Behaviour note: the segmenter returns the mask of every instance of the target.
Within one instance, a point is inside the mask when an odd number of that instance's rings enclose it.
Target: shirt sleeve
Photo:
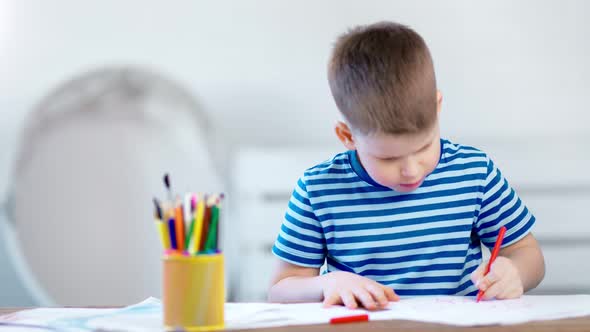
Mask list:
[[[487,175],[484,184],[484,191],[479,213],[476,224],[476,229],[482,243],[491,249],[494,246],[499,230],[503,226],[507,228],[502,246],[503,247],[510,245],[521,239],[529,233],[535,221],[535,217],[533,216],[514,190],[503,176],[499,169],[495,165],[492,160],[488,158]]]
[[[285,216],[278,236],[272,249],[273,254],[285,261],[299,266],[320,268],[324,263],[326,252],[326,243],[322,228],[318,219],[314,213],[310,202],[304,179],[300,178],[291,196]]]

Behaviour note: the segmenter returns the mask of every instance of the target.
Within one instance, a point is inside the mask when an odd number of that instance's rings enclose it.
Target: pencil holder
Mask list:
[[[220,330],[224,328],[224,304],[225,300],[224,271],[224,258],[222,253],[194,255],[171,254],[163,256],[163,309],[164,325],[167,330],[202,331]]]

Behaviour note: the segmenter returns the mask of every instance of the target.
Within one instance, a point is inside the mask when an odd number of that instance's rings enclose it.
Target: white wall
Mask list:
[[[337,35],[350,26],[386,19],[396,20],[409,24],[422,34],[431,47],[444,100],[443,132],[457,136],[488,135],[545,135],[588,131],[590,118],[584,101],[590,90],[585,78],[590,76],[590,24],[584,21],[590,7],[588,1],[498,1],[491,3],[467,1],[291,1],[197,1],[147,3],[143,1],[102,1],[98,2],[3,0],[0,4],[0,145],[0,191],[7,175],[6,163],[12,150],[16,129],[27,111],[56,84],[82,71],[107,63],[138,63],[156,68],[186,84],[198,97],[218,129],[219,136],[231,142],[266,145],[288,143],[293,144],[334,143],[331,127],[337,112],[331,99],[325,77],[325,66],[331,45]]]
[[[549,141],[556,137],[566,144],[576,143],[583,149],[590,138],[590,118],[587,101],[590,91],[590,43],[589,2],[584,0],[502,1],[489,2],[461,1],[275,1],[271,0],[146,2],[105,0],[92,2],[63,1],[0,0],[0,176],[0,193],[4,194],[10,175],[10,165],[17,141],[18,131],[28,111],[57,84],[81,72],[101,65],[126,63],[146,65],[177,79],[192,91],[212,120],[218,139],[229,143],[234,149],[239,146],[336,145],[331,128],[337,114],[325,77],[325,67],[333,40],[348,27],[383,20],[396,20],[410,25],[422,34],[431,48],[444,101],[442,133],[454,138],[484,142],[498,138],[534,142],[538,139]]]
[[[493,2],[453,1],[271,1],[196,1],[148,3],[144,1],[101,1],[97,2],[59,1],[50,2],[2,0],[0,10],[4,19],[0,21],[0,90],[0,110],[11,118],[18,118],[55,84],[83,70],[106,63],[140,63],[158,68],[187,84],[199,98],[224,136],[234,142],[266,143],[270,137],[275,143],[332,142],[331,124],[336,113],[325,79],[325,66],[331,45],[337,35],[350,26],[387,19],[407,23],[423,35],[432,49],[440,87],[445,97],[444,131],[464,135],[537,134],[559,133],[588,130],[585,98],[590,91],[585,79],[590,76],[590,24],[585,21],[590,5],[587,1],[497,1]]]

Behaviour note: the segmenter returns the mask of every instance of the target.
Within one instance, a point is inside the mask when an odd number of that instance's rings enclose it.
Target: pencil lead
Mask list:
[[[170,178],[168,173],[165,173],[163,179],[164,183],[168,193],[168,195],[170,202],[174,202],[171,187]]]
[[[161,220],[162,220],[163,214],[162,216],[162,211],[158,199],[154,197],[153,200],[153,201],[155,208],[155,213],[158,219]]]

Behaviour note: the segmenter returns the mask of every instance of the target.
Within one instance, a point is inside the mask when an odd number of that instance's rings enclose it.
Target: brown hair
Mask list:
[[[433,65],[429,50],[421,36],[407,26],[391,22],[381,22],[372,25],[356,27],[339,37],[335,44],[328,68],[328,78],[332,94],[339,109],[352,129],[364,134],[380,132],[388,134],[399,134],[416,133],[429,128],[434,124],[437,115],[436,83]]]

